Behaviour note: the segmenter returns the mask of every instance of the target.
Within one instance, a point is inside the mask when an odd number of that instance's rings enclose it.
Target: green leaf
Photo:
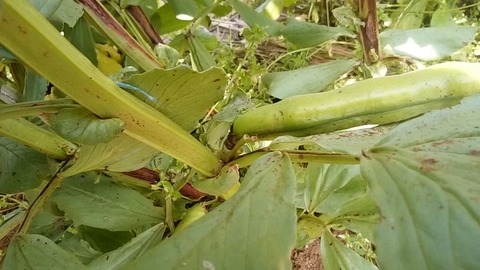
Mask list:
[[[87,269],[76,257],[58,246],[51,240],[42,235],[24,234],[17,234],[10,243],[8,251],[2,265],[2,269],[35,269],[62,270],[67,269],[72,270],[83,269]]]
[[[330,194],[346,185],[351,179],[359,174],[359,167],[352,165],[331,165],[327,164],[309,163],[305,173],[305,181],[304,197],[306,209],[309,213],[315,211],[320,205]]]
[[[330,27],[316,24],[312,23],[302,22],[295,19],[289,18],[287,21],[287,25],[282,29],[281,34],[291,43],[300,48],[314,47],[323,43],[330,40],[335,39],[341,36],[352,37],[356,36],[350,32],[346,29],[338,27]]]
[[[355,252],[347,247],[335,238],[329,230],[325,230],[321,238],[321,247],[320,247],[322,262],[326,270],[327,269],[370,269],[374,270],[378,268],[370,262],[366,260],[359,255]]]
[[[95,44],[92,33],[91,28],[86,19],[82,17],[78,21],[73,28],[65,28],[64,30],[66,38],[84,55],[96,66],[98,65],[97,56],[95,49]]]
[[[180,30],[186,27],[190,24],[190,21],[186,21],[177,19],[174,11],[170,3],[165,3],[151,18],[152,24],[161,35],[170,33],[174,31]]]
[[[239,177],[238,166],[234,165],[229,167],[225,166],[219,174],[219,175],[213,178],[209,178],[196,180],[190,182],[193,187],[202,192],[206,193],[210,195],[219,196],[224,194],[231,190],[239,181],[240,175]]]
[[[407,0],[397,11],[392,13],[391,17],[393,22],[391,26],[395,29],[411,29],[420,28],[422,24],[427,6],[430,1],[428,0]]]
[[[39,0],[29,0],[32,5],[46,18],[59,29],[60,29],[64,22],[65,23],[72,28],[83,13],[82,5],[77,3],[72,0],[51,0],[47,1]]]
[[[90,226],[80,226],[77,228],[79,237],[84,240],[88,242],[92,248],[103,253],[109,252],[117,249],[124,245],[132,239],[134,235],[131,231],[111,231],[103,229],[88,227]]]
[[[265,32],[271,36],[276,36],[280,35],[282,25],[276,21],[270,18],[264,14],[256,12],[254,9],[238,0],[230,0],[228,1],[231,5],[240,15],[245,22],[251,27],[254,25],[257,25],[264,28]]]
[[[108,177],[101,174],[89,173],[66,178],[62,186],[52,195],[51,200],[56,203],[61,210],[65,211],[65,216],[73,220],[76,226],[83,225],[115,231],[125,231],[133,229],[143,225],[155,224],[163,221],[164,215],[162,208],[153,206],[153,203],[136,191],[125,186],[111,182]],[[94,183],[95,179],[98,183]]]
[[[50,174],[49,171],[49,167],[46,156],[11,140],[5,137],[0,137],[0,193],[15,193],[24,191],[38,186],[43,180],[47,180]]]
[[[329,85],[339,78],[339,76],[351,70],[357,63],[355,60],[336,60],[327,63],[315,65],[290,71],[278,72],[270,73],[262,76],[262,82],[268,89],[269,94],[277,98],[283,99],[287,97],[296,95],[319,92],[324,90]]]
[[[145,90],[150,95],[159,101],[153,105],[149,99],[139,93],[135,93],[136,96],[150,104],[189,132],[196,128],[200,119],[202,119],[208,111],[215,103],[223,98],[223,90],[227,82],[226,76],[222,69],[218,68],[212,68],[203,72],[196,72],[184,66],[180,66],[170,70],[160,70],[156,69],[139,75],[132,75],[126,82]]]
[[[430,61],[439,60],[453,54],[453,53],[469,44],[475,39],[477,28],[475,27],[452,26],[450,27],[435,27],[407,30],[391,30],[380,33],[380,42],[385,53],[395,55],[406,56],[425,61]]]
[[[214,57],[208,52],[206,47],[194,36],[191,35],[186,37],[189,45],[190,57],[191,55],[193,69],[197,71],[204,71],[216,65]]]
[[[89,145],[101,143],[105,143],[117,137],[124,128],[124,124],[121,120],[116,118],[106,119],[101,119],[87,109],[81,107],[79,108],[68,108],[60,110],[58,113],[48,115],[48,123],[57,133],[66,139],[76,143]]]
[[[480,239],[480,208],[478,207],[480,199],[480,124],[480,96],[477,95],[463,100],[460,105],[447,109],[432,112],[400,125],[389,133],[376,147],[364,152],[361,162],[361,172],[369,183],[373,197],[381,210],[381,222],[377,228],[375,240],[380,266],[392,269],[473,269],[477,267],[480,253],[476,239]]]
[[[160,265],[166,269],[291,269],[290,254],[295,242],[295,224],[296,216],[294,204],[295,182],[295,177],[291,162],[287,155],[276,152],[262,157],[250,167],[238,192],[224,203],[179,233],[174,235],[124,267],[123,269],[152,269]]]
[[[39,234],[47,237],[55,241],[61,238],[64,234],[66,230],[72,223],[71,221],[67,220],[62,216],[57,216],[47,211],[41,211],[35,216],[29,228],[28,232],[32,234]]]
[[[95,170],[106,170],[116,172],[124,172],[136,170],[146,165],[154,156],[158,155],[158,150],[155,149],[122,133],[117,137],[107,143],[103,143],[92,145],[83,145],[80,152],[76,153],[76,158],[72,162],[73,164],[60,174],[63,176],[71,176],[83,172]]]
[[[137,257],[148,251],[150,247],[157,244],[161,241],[165,231],[166,227],[164,224],[158,224],[144,232],[139,235],[126,244],[119,248],[113,251],[106,253],[92,261],[87,267],[91,270],[108,270],[119,269]]]
[[[38,74],[32,70],[26,67],[25,74],[25,82],[23,94],[22,101],[36,101],[43,100],[47,91],[48,81]]]
[[[94,259],[102,255],[102,253],[92,248],[88,242],[82,239],[77,235],[72,234],[67,232],[63,235],[62,239],[58,244],[60,247],[74,255],[84,264],[88,264]]]

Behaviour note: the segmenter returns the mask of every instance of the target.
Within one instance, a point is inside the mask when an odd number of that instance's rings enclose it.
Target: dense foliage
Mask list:
[[[324,269],[474,269],[480,256],[475,239],[480,239],[480,77],[478,24],[480,4],[475,1],[447,0],[368,1],[364,0],[277,0],[255,1],[225,0],[48,0],[0,0],[0,168],[2,268],[12,269],[289,269],[291,251],[319,238]]]

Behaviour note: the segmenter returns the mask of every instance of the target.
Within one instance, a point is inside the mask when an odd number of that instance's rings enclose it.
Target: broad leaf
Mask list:
[[[419,60],[428,61],[439,60],[453,54],[453,53],[469,44],[474,40],[477,31],[477,27],[470,27],[455,26],[451,27],[436,27],[406,30],[392,30],[386,31],[380,34],[380,41],[384,51],[388,54],[412,57]]]
[[[174,235],[124,267],[123,269],[154,269],[160,265],[165,269],[287,269],[291,268],[290,253],[295,243],[295,224],[296,216],[294,204],[295,182],[295,176],[289,157],[279,153],[273,153],[264,156],[251,166],[244,178],[241,188],[234,196],[180,233]]]
[[[125,231],[133,229],[143,225],[155,224],[163,221],[164,217],[163,209],[153,206],[152,202],[134,190],[125,186],[111,182],[108,177],[101,174],[89,173],[70,177],[64,181],[63,185],[54,193],[51,199],[53,202],[57,203],[59,208],[65,211],[66,217],[71,218],[76,226],[83,225],[115,231]]]
[[[94,259],[102,255],[102,253],[92,248],[88,242],[82,239],[77,235],[72,234],[67,232],[63,236],[60,242],[58,242],[58,245],[65,250],[76,256],[78,260],[79,260],[84,264],[88,264]]]
[[[322,262],[326,270],[335,269],[360,269],[365,270],[369,269],[374,270],[378,268],[370,262],[366,260],[359,255],[355,252],[347,247],[335,238],[329,230],[325,230],[321,238],[321,245],[320,250],[321,252]]]
[[[240,15],[245,22],[251,27],[254,25],[257,25],[264,28],[265,32],[272,36],[278,36],[282,27],[280,23],[268,17],[267,15],[257,12],[252,8],[241,1],[237,0],[230,0],[228,1],[231,5]]]
[[[380,209],[382,219],[375,235],[378,259],[381,267],[388,269],[471,269],[477,268],[480,252],[476,239],[480,239],[480,177],[480,95],[463,100],[460,105],[447,109],[432,112],[398,126],[382,141],[376,147],[364,152],[361,162],[361,171],[371,187],[372,196]]]
[[[49,172],[49,168],[46,156],[11,140],[5,137],[0,137],[0,193],[15,193],[27,190],[38,186],[44,180],[48,180]]]
[[[284,37],[291,43],[295,45],[300,48],[314,47],[323,43],[330,40],[335,39],[341,36],[354,37],[354,35],[346,29],[337,27],[330,27],[316,24],[312,23],[302,22],[291,18],[287,20],[287,25],[283,28],[281,32]]]
[[[184,66],[180,66],[170,70],[153,70],[140,75],[134,75],[125,82],[136,86],[144,90],[151,96],[157,100],[155,104],[149,99],[140,93],[135,93],[136,96],[153,106],[165,115],[174,121],[186,130],[191,132],[198,124],[199,120],[203,118],[210,108],[217,102],[223,98],[223,90],[227,80],[226,76],[222,69],[216,68],[212,68],[203,72],[196,72]]]
[[[36,101],[43,100],[45,96],[47,90],[48,82],[42,76],[30,69],[26,67],[25,74],[25,83],[23,92],[22,101]]]
[[[67,28],[64,30],[66,38],[84,55],[96,66],[98,65],[97,56],[95,49],[95,44],[91,29],[86,19],[82,17],[78,21],[73,28]]]
[[[55,244],[53,241],[41,235],[27,234],[17,234],[10,244],[7,254],[3,262],[2,267],[4,269],[38,269],[61,270],[67,269],[72,270],[83,269],[87,269],[74,255],[69,253]]]
[[[86,241],[92,248],[102,253],[110,252],[119,248],[123,246],[131,240],[134,236],[131,231],[113,231],[85,226],[82,225],[76,228],[78,233],[78,235],[81,239]]]
[[[79,108],[69,108],[60,110],[58,113],[48,115],[48,123],[57,133],[66,139],[76,143],[89,145],[109,142],[120,134],[124,128],[124,124],[121,120],[116,118],[106,119],[101,119],[87,109],[81,107]]]
[[[230,190],[237,184],[239,183],[239,178],[240,178],[237,164],[229,167],[225,166],[219,174],[215,177],[211,178],[207,178],[190,181],[191,185],[195,188],[200,191],[211,195],[218,196],[222,195],[226,193]]]
[[[39,0],[30,0],[30,3],[46,18],[60,30],[64,22],[69,26],[73,27],[79,18],[82,16],[83,12],[82,5],[77,3],[72,0],[51,0],[47,1]]]
[[[420,28],[422,24],[427,6],[430,0],[405,0],[401,2],[405,5],[400,5],[399,9],[391,14],[391,17],[393,21],[392,27],[395,29],[411,29]]]
[[[319,92],[324,90],[329,85],[339,78],[339,76],[347,72],[358,63],[352,60],[337,60],[328,63],[311,66],[290,71],[278,72],[270,73],[262,76],[262,82],[268,89],[268,93],[273,96],[282,99],[291,96],[303,94]]]
[[[110,270],[119,269],[137,257],[141,255],[148,250],[154,245],[161,241],[166,228],[164,224],[159,224],[142,233],[123,246],[113,251],[106,253],[92,261],[87,267],[91,270]]]
[[[154,27],[155,27],[159,34],[167,34],[174,31],[182,29],[189,25],[191,21],[180,20],[176,18],[176,15],[170,3],[166,3],[161,6],[158,10],[151,18],[152,23]]]
[[[122,133],[116,138],[107,143],[103,143],[92,145],[85,145],[81,147],[81,151],[78,152],[72,166],[62,173],[62,176],[71,176],[83,172],[94,170],[105,170],[119,172],[133,171],[145,166],[152,158],[158,154],[159,151]]]

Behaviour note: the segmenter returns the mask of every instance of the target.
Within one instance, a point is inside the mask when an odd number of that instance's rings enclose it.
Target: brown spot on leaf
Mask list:
[[[475,156],[480,156],[480,150],[471,150],[469,153],[470,155]]]
[[[439,141],[439,142],[432,143],[432,146],[436,147],[438,146],[445,145],[449,145],[454,143],[454,141],[450,139],[446,139],[448,140]]]
[[[421,165],[420,169],[427,172],[435,171],[437,169],[434,166],[437,162],[438,161],[432,158],[428,158],[430,159],[425,159],[421,161]]]

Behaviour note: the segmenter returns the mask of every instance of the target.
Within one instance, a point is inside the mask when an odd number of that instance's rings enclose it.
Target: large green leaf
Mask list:
[[[143,225],[155,224],[163,221],[164,217],[163,209],[153,206],[152,202],[134,190],[125,186],[111,182],[108,177],[101,174],[87,173],[67,178],[62,185],[52,196],[51,200],[58,204],[59,208],[65,211],[65,215],[73,220],[76,226],[83,225],[115,231],[125,231],[133,229]]]
[[[230,0],[228,1],[231,5],[240,15],[245,22],[250,26],[257,25],[263,28],[268,35],[273,36],[279,36],[282,26],[280,23],[270,18],[266,15],[258,12],[246,4],[241,1],[237,0]]]
[[[10,244],[7,254],[2,265],[2,269],[31,269],[60,270],[69,269],[73,270],[82,269],[87,269],[75,256],[69,253],[58,246],[51,240],[42,235],[26,234],[17,234]]]
[[[165,115],[174,121],[186,130],[191,131],[198,125],[198,121],[204,117],[210,107],[223,98],[223,89],[227,82],[226,76],[222,69],[216,68],[212,68],[203,72],[196,72],[184,66],[180,66],[170,70],[153,70],[140,75],[134,75],[125,82],[136,86],[146,91],[149,95],[157,100],[155,104],[149,99],[140,93],[136,92],[135,95],[156,108]]]
[[[94,170],[105,170],[117,172],[123,172],[135,170],[145,166],[152,158],[158,154],[158,150],[155,149],[126,135],[122,133],[116,138],[107,143],[103,143],[92,145],[86,145],[82,146],[80,151],[76,155],[73,165],[61,174],[63,176],[71,176],[83,172]]]
[[[461,104],[451,108],[433,112],[400,125],[375,147],[365,151],[361,161],[361,171],[371,187],[372,196],[376,201],[381,213],[381,222],[376,232],[375,240],[380,267],[387,269],[476,269],[480,255],[477,239],[480,239],[480,124],[480,95],[463,100]]]
[[[48,180],[49,172],[49,168],[46,156],[11,140],[5,137],[0,137],[0,193],[14,193],[24,191],[36,187],[44,180]]]
[[[282,99],[291,96],[303,94],[319,92],[324,90],[329,85],[339,78],[339,76],[349,71],[357,62],[353,60],[337,60],[328,63],[320,64],[298,69],[296,70],[270,73],[262,76],[262,82],[268,89],[268,93],[273,96]]]
[[[83,239],[78,235],[73,234],[68,232],[66,232],[63,236],[60,242],[58,242],[58,245],[65,250],[76,256],[78,260],[85,264],[90,263],[94,259],[103,254],[102,253],[92,248],[88,242]]]
[[[148,250],[152,246],[156,244],[161,241],[166,228],[164,224],[159,224],[142,233],[123,246],[113,251],[106,253],[92,261],[88,266],[89,270],[108,270],[119,269],[128,263]]]
[[[279,153],[273,153],[264,156],[251,166],[244,178],[241,188],[234,196],[208,214],[177,234],[166,240],[126,266],[122,269],[153,269],[161,265],[165,269],[291,269],[290,254],[295,242],[295,224],[296,216],[294,204],[295,182],[295,177],[290,159],[286,155]]]
[[[370,262],[366,260],[359,255],[355,252],[347,247],[335,238],[329,230],[324,230],[321,240],[321,248],[320,248],[322,259],[323,264],[326,270],[335,269],[358,269],[365,270],[369,269],[374,270],[378,268]],[[417,268],[411,268],[414,269],[419,269]]]
[[[338,27],[330,27],[316,24],[312,23],[302,22],[295,19],[289,18],[287,21],[287,25],[283,28],[281,32],[284,37],[290,42],[300,48],[313,47],[321,44],[325,42],[330,40],[335,39],[341,36],[354,37],[354,35],[346,29]]]
[[[380,42],[384,51],[388,54],[406,56],[425,61],[439,60],[453,54],[453,53],[469,44],[475,39],[477,28],[475,27],[449,26],[451,27],[435,27],[407,30],[392,30],[386,31],[380,34]]]
[[[64,22],[69,26],[73,27],[79,18],[82,16],[83,12],[82,5],[77,3],[72,0],[51,0],[47,1],[39,0],[29,0],[30,3],[46,18],[60,30]]]
[[[420,28],[423,21],[426,9],[428,4],[431,0],[404,0],[400,6],[396,11],[391,14],[391,17],[393,22],[392,27],[395,29],[411,29]]]

